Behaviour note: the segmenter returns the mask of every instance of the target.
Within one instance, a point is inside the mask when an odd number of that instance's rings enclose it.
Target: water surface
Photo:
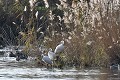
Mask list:
[[[29,60],[27,61],[22,61],[18,62],[14,59],[16,58],[4,57],[0,57],[0,80],[120,80],[120,71],[116,70],[102,69],[95,68],[85,69],[77,70],[73,68],[71,69],[66,69],[62,70],[54,68],[54,70],[43,68],[34,67],[36,66],[30,63],[34,63],[33,62]]]

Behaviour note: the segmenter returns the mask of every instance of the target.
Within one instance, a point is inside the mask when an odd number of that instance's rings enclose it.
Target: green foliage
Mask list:
[[[24,42],[25,46],[25,52],[29,54],[31,54],[35,52],[33,51],[37,51],[36,45],[37,46],[36,34],[34,28],[33,26],[33,28],[28,30],[28,32],[23,33],[25,32],[20,32],[21,36],[21,40]]]
[[[37,7],[38,12],[39,11],[43,10],[47,10],[49,8],[38,6],[40,7]]]

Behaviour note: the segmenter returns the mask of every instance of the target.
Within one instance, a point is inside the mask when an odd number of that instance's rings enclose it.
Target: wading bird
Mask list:
[[[52,66],[52,70],[53,70],[53,66],[55,54],[54,51],[53,53],[51,48],[50,47],[48,54],[48,56],[44,56],[46,55],[42,54],[42,61],[44,61],[46,63],[51,65]]]
[[[64,41],[61,41],[60,43],[55,49],[54,53],[56,54],[62,52],[64,49]]]
[[[48,53],[48,57],[52,60],[54,60],[55,56],[55,53],[51,51],[53,50],[50,48]]]
[[[53,53],[51,47],[48,52],[48,56],[44,56],[46,55],[42,54],[42,60],[43,61],[48,64],[52,65],[52,69],[53,67],[53,63],[55,56],[57,61],[58,60],[60,59],[58,59],[59,57],[58,53],[62,52],[64,49],[64,41],[61,41],[59,45],[56,47],[54,52]]]
[[[50,56],[44,56],[46,55],[42,54],[42,61],[43,61],[48,64],[52,64],[52,62],[50,58],[48,57]]]

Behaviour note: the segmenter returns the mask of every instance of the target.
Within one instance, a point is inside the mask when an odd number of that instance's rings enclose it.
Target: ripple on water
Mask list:
[[[25,64],[27,64],[27,62],[17,62],[11,59],[11,61],[7,61],[0,59],[0,80],[100,80],[102,79],[100,79],[101,75],[105,75],[108,73],[104,72],[101,73],[100,70],[97,69],[77,70],[73,68],[74,69],[61,70],[54,68],[54,72],[53,70],[49,70],[45,68],[41,68],[29,67]],[[107,78],[103,79],[102,80],[107,80],[105,79]],[[21,65],[23,66],[20,66]]]
[[[94,76],[98,75],[98,73],[94,74],[90,74],[91,72],[90,70],[88,73],[81,71],[73,70],[75,69],[68,71],[70,70],[66,70],[62,71],[57,69],[54,70],[54,72],[50,70],[46,70],[45,68],[17,68],[9,67],[11,68],[7,68],[7,72],[6,69],[6,68],[1,69],[0,77],[1,76],[5,78],[14,78],[12,79],[16,78],[25,79],[27,78],[28,80],[31,79],[39,79],[43,78],[50,79],[65,79],[66,80],[67,78],[70,79],[81,78],[83,80],[85,77],[85,79],[89,78],[89,80],[90,80],[91,77],[88,75],[94,75],[92,76],[96,75]]]

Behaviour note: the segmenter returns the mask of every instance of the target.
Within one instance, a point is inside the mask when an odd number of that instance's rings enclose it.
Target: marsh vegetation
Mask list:
[[[62,54],[60,55],[61,59],[61,63],[57,63],[63,67],[67,66],[74,67],[107,67],[112,63],[116,64],[120,64],[120,1],[118,0],[0,0],[0,45],[5,46],[24,46],[23,50],[28,56],[37,57],[36,61],[37,65],[41,65],[41,58],[39,57],[41,53],[40,49],[41,45],[45,47],[45,51],[46,53],[50,47],[54,50],[61,40],[65,40],[65,48]]]

